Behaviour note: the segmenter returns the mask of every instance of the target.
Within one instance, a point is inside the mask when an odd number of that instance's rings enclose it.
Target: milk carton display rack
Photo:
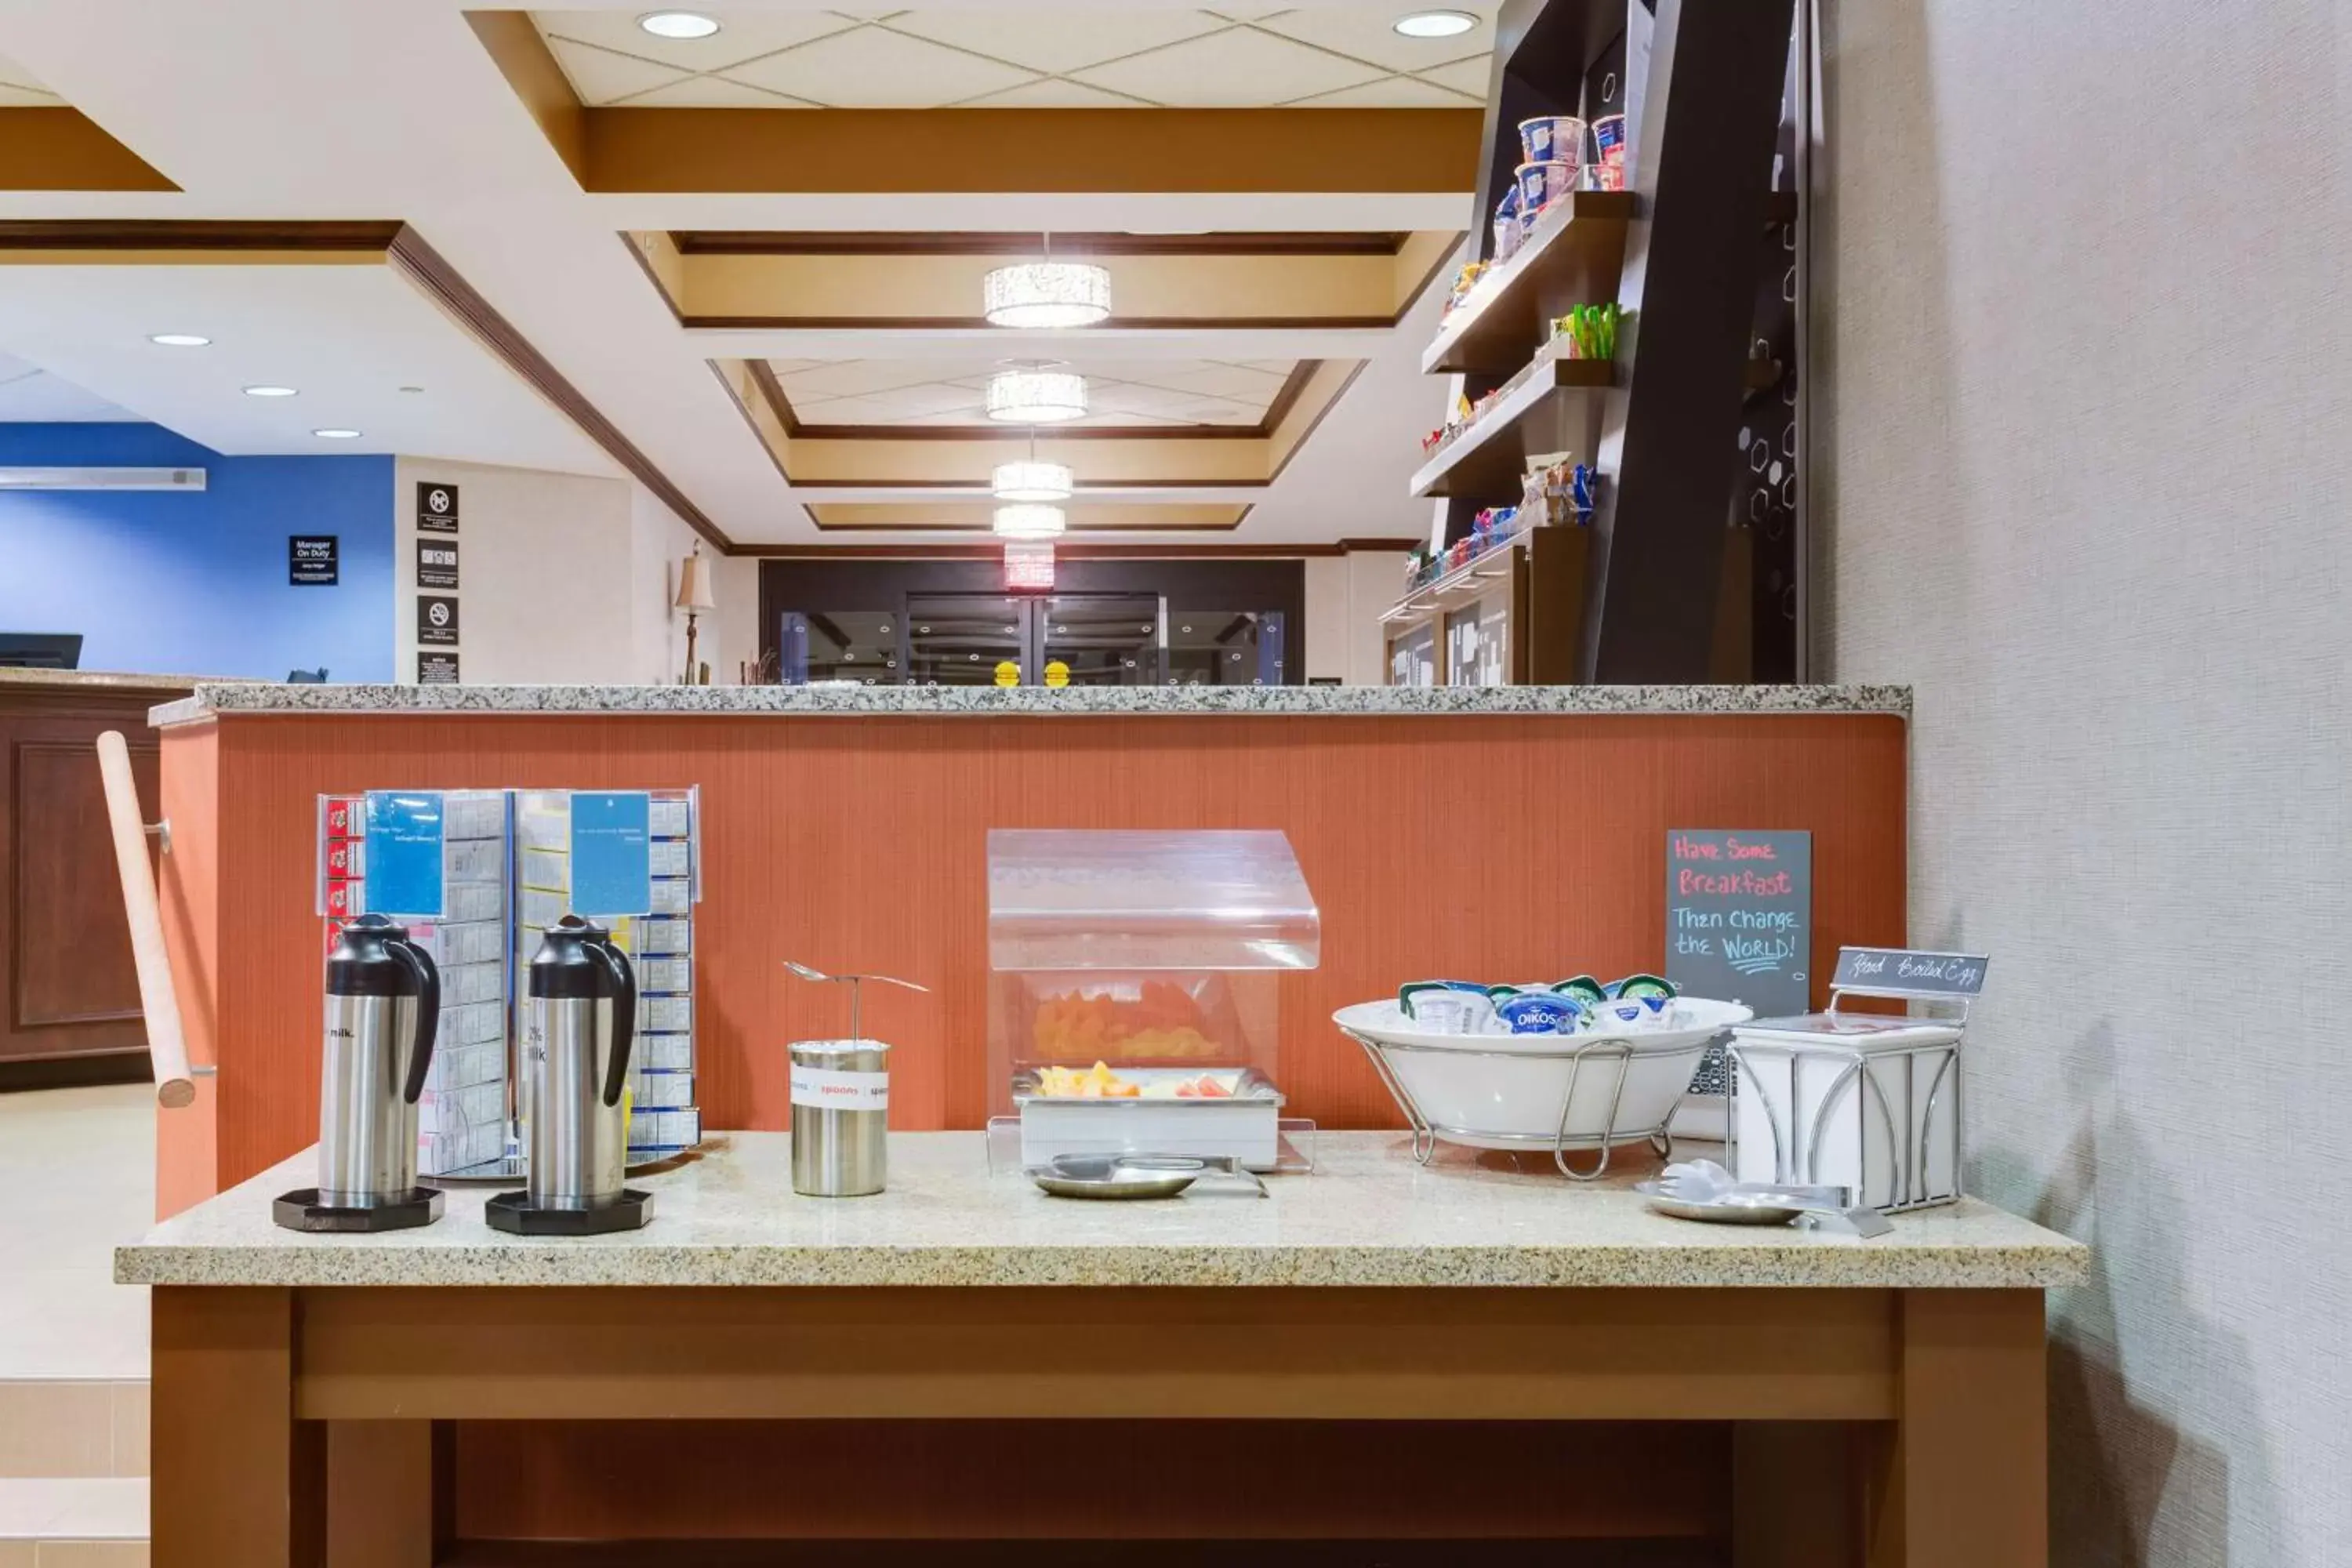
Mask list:
[[[1856,1205],[1895,1213],[1953,1203],[1962,1194],[1963,1118],[1961,1046],[1970,1004],[1980,990],[1987,963],[1984,955],[1842,948],[1827,1011],[1816,1015],[1758,1020],[1734,1029],[1727,1053],[1733,1087],[1727,1163],[1739,1182],[1849,1186]],[[1945,1017],[1841,1012],[1842,1003],[1853,996],[1947,1005],[1955,1010]]]
[[[420,1104],[419,1174],[448,1178],[495,1180],[520,1177],[519,1080],[512,1068],[525,973],[542,929],[563,913],[569,894],[568,842],[555,826],[568,824],[570,790],[442,790],[444,909],[438,920],[409,915],[404,922],[441,971],[443,997],[435,1057]],[[693,907],[701,897],[698,788],[648,789],[652,906],[646,915],[604,921],[636,968],[639,983],[636,1058],[630,1076],[629,1160],[633,1167],[674,1157],[701,1142],[696,1060]],[[374,910],[368,894],[365,795],[354,792],[319,798],[317,910],[325,920],[327,952],[350,919]]]

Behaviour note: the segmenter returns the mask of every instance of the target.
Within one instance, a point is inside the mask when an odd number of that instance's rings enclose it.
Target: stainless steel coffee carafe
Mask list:
[[[288,1194],[278,1201],[277,1219],[292,1228],[320,1230],[390,1229],[429,1223],[440,1211],[440,1194],[418,1186],[416,1173],[420,1101],[431,1066],[439,1011],[440,981],[434,961],[399,925],[379,914],[363,914],[344,928],[327,963],[317,1188]]]
[[[595,1210],[614,1205],[623,1196],[627,1134],[625,1098],[637,1010],[637,991],[631,963],[600,926],[568,915],[546,933],[530,965],[524,1070],[529,1079],[527,1207],[555,1210]]]

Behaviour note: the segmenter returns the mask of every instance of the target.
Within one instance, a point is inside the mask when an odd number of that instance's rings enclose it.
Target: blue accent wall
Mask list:
[[[328,668],[331,680],[389,681],[394,678],[394,458],[389,456],[226,458],[156,425],[139,423],[0,423],[0,466],[204,467],[208,482],[205,492],[0,491],[0,632],[81,632],[83,669],[285,679],[291,669]],[[288,537],[295,533],[339,537],[339,584],[292,587],[287,578]]]

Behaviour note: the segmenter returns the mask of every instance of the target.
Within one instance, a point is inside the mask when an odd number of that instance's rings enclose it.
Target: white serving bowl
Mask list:
[[[1571,1036],[1442,1034],[1417,1028],[1393,1000],[1360,1004],[1336,1012],[1334,1023],[1374,1049],[1439,1139],[1467,1146],[1506,1150],[1550,1145],[1561,1130],[1561,1113],[1573,1084],[1563,1142],[1580,1148],[1640,1142],[1662,1128],[1711,1040],[1753,1016],[1752,1009],[1736,1003],[1683,997],[1675,1004],[1688,1022],[1685,1027],[1612,1035],[1601,1030]],[[1616,1041],[1632,1050],[1623,1062],[1622,1094]],[[1580,1067],[1566,1053],[1591,1046]]]

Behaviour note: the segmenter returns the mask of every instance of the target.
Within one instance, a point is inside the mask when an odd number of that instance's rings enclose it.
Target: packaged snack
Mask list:
[[[1512,1035],[1554,1035],[1576,1033],[1583,1026],[1585,1011],[1575,998],[1552,992],[1522,990],[1496,1005],[1496,1015]]]
[[[1483,1032],[1495,1012],[1486,989],[1473,983],[1458,981],[1409,983],[1399,990],[1399,1005],[1405,1016],[1423,1027],[1437,1033],[1468,1034]]]
[[[1551,989],[1556,993],[1574,998],[1590,1009],[1596,1008],[1609,998],[1609,994],[1594,977],[1589,974],[1581,974],[1559,982]]]
[[[1633,997],[1646,997],[1671,1000],[1678,994],[1678,990],[1670,981],[1648,973],[1635,973],[1607,985],[1606,994],[1610,998]]]
[[[1597,1009],[1596,1026],[1606,1031],[1641,1032],[1664,1029],[1671,1026],[1672,998],[1643,994],[1640,995],[1622,995],[1605,1002]]]

